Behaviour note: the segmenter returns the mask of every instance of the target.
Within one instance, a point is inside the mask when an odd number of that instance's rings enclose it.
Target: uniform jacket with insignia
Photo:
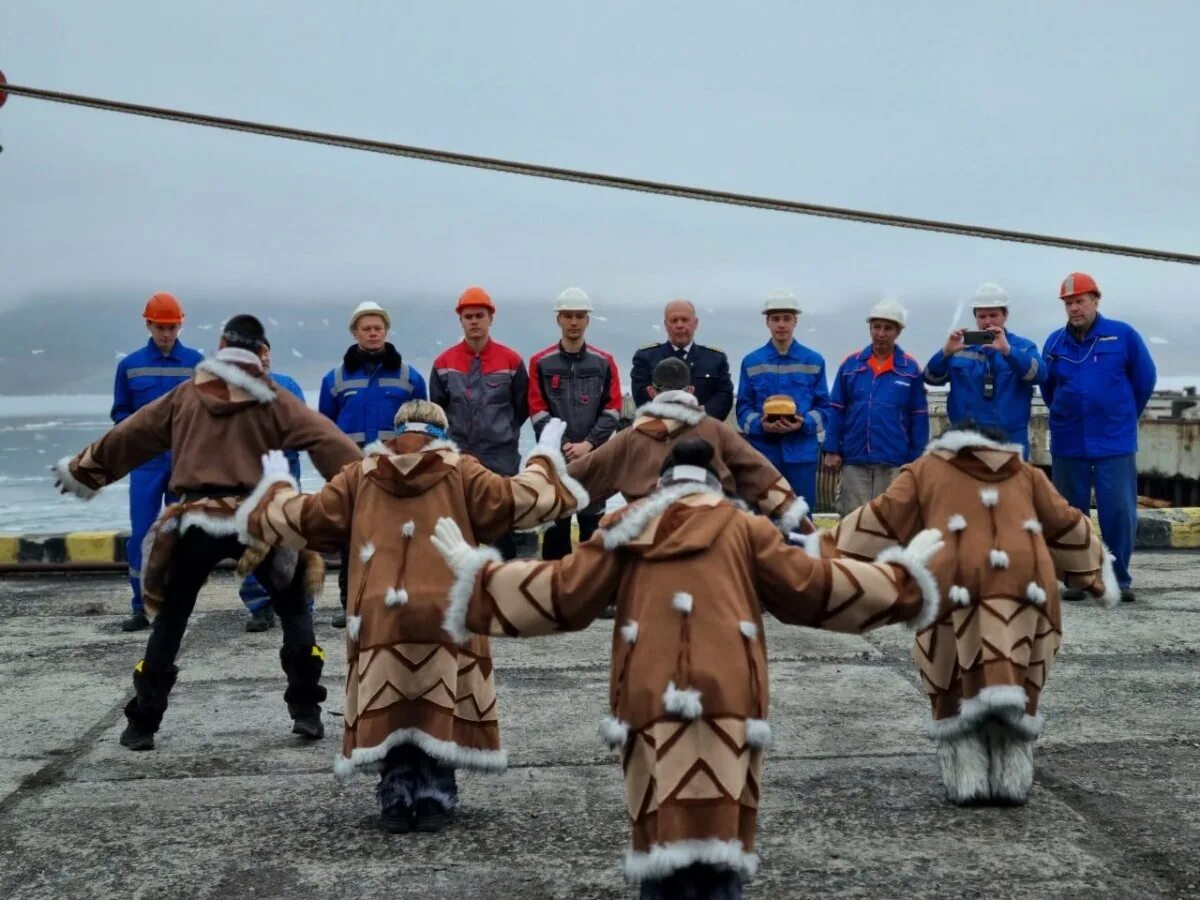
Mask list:
[[[716,348],[693,343],[684,360],[692,372],[692,382],[696,397],[709,415],[721,421],[727,418],[733,406],[734,392],[728,359],[724,352]],[[639,407],[651,400],[648,390],[652,383],[652,373],[658,363],[670,356],[677,355],[676,349],[669,341],[659,344],[651,344],[640,349],[634,354],[631,376],[631,388],[634,401]]]

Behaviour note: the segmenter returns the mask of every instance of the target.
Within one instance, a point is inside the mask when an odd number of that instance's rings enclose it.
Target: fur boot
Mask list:
[[[989,758],[988,781],[993,802],[1002,805],[1023,805],[1027,800],[1032,787],[1034,771],[1032,742],[1015,732],[1002,722],[993,720],[986,725],[986,736]]]
[[[947,797],[950,801],[963,806],[988,802],[990,797],[988,744],[984,735],[979,731],[974,731],[938,742],[937,753]]]

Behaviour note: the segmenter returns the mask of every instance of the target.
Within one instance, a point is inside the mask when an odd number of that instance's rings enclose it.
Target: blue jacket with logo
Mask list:
[[[1141,336],[1128,324],[1098,315],[1081,341],[1068,326],[1053,332],[1046,340],[1042,353],[1048,368],[1048,377],[1041,391],[1048,407],[1052,454],[1068,458],[1099,458],[1134,453],[1137,449],[1138,420],[1150,398],[1156,382],[1156,367]]]
[[[388,342],[380,362],[372,367],[364,367],[353,345],[347,352],[342,364],[326,374],[322,381],[318,407],[321,413],[335,422],[344,433],[361,446],[377,440],[387,440],[394,436],[394,418],[399,406],[411,399],[427,399],[426,383],[416,369],[403,361],[393,345]]]
[[[1028,429],[1034,386],[1044,384],[1047,377],[1046,366],[1034,342],[1007,331],[1010,352],[1006,357],[990,345],[968,346],[947,358],[940,348],[927,363],[924,376],[927,384],[937,386],[949,384],[950,388],[947,404],[947,415],[951,424],[969,419],[979,426],[995,427],[1005,432],[1009,441],[1023,445],[1028,458]],[[989,371],[994,378],[994,394],[990,400],[984,397],[984,380]]]
[[[121,359],[116,368],[111,415],[112,420],[116,425],[138,410],[171,391],[192,377],[194,367],[205,358],[200,352],[185,346],[177,340],[169,354],[162,354],[152,340],[148,339],[146,345]],[[169,471],[171,466],[171,454],[165,453],[145,463],[143,467]]]
[[[793,340],[787,352],[780,353],[771,341],[746,355],[741,362],[736,407],[738,424],[753,445],[762,452],[777,448],[782,452],[782,460],[791,463],[808,463],[817,461],[819,450],[817,434],[825,425],[829,407],[829,398],[824,359],[819,353]],[[773,434],[763,429],[762,412],[764,400],[773,395],[787,395],[796,401],[797,415],[803,419],[803,428],[787,434]]]
[[[913,461],[922,453],[929,438],[928,412],[921,368],[916,360],[896,346],[890,366],[876,375],[871,365],[872,349],[869,344],[865,349],[846,358],[839,367],[832,383],[829,420],[823,445],[825,452],[840,454],[847,465],[879,464],[897,466]]]

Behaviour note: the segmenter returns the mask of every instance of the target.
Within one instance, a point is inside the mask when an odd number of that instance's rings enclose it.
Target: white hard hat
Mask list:
[[[366,315],[375,315],[381,317],[384,321],[386,328],[390,330],[391,326],[390,317],[386,311],[377,303],[373,301],[364,301],[357,306],[350,317],[348,329],[353,333],[358,319]]]
[[[894,322],[903,328],[906,323],[906,310],[897,302],[886,298],[875,305],[866,318],[867,322],[878,319]]]
[[[987,308],[1008,308],[1008,296],[1002,287],[993,283],[983,283],[977,289],[973,298],[972,309]]]
[[[798,315],[802,312],[797,299],[791,291],[781,289],[770,291],[762,306],[764,315],[773,312],[792,312]]]
[[[558,295],[555,306],[555,312],[568,311],[576,311],[593,312],[593,307],[589,295],[579,287],[568,287]]]

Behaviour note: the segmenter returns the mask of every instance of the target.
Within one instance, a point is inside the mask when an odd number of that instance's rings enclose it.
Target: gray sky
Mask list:
[[[1200,248],[1200,117],[1196,113],[1200,9],[1193,3],[867,3],[729,2],[323,3],[216,0],[205,4],[59,1],[0,5],[0,68],[17,83],[450,149],[796,199],[1195,252]],[[0,113],[0,309],[23,302],[41,290],[128,288],[138,301],[155,289],[172,289],[195,305],[206,291],[244,290],[272,300],[308,293],[455,296],[467,283],[482,283],[497,297],[553,297],[565,284],[583,284],[601,304],[660,304],[674,294],[706,304],[756,303],[772,287],[791,287],[813,311],[835,311],[847,296],[886,294],[905,299],[968,295],[981,280],[998,280],[1021,304],[1055,303],[1057,283],[1074,268],[1092,272],[1105,292],[1105,313],[1132,321],[1151,303],[1199,324],[1200,272],[1197,268],[904,231],[600,190],[150,121],[12,97]]]

